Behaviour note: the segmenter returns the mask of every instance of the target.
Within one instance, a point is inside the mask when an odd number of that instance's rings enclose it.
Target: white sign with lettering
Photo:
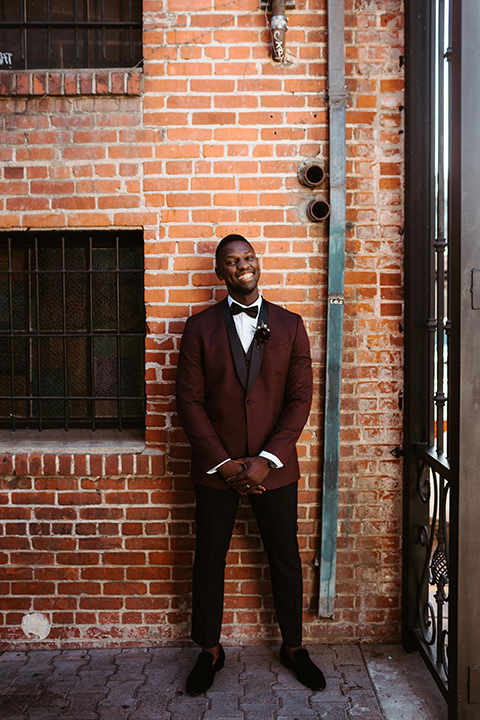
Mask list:
[[[0,52],[0,66],[6,65],[9,67],[13,66],[12,65],[12,60],[13,54],[10,52]]]

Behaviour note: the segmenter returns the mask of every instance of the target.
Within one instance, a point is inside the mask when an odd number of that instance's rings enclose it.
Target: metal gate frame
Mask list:
[[[448,133],[448,226],[445,239],[439,233],[437,180],[434,86],[433,38],[439,23],[433,20],[432,8],[445,0],[406,0],[406,212],[405,235],[405,382],[403,644],[407,650],[419,650],[448,702],[448,720],[478,720],[480,716],[480,531],[480,424],[477,419],[480,406],[480,380],[476,366],[480,352],[480,6],[477,0],[450,0],[450,115]],[[448,331],[448,397],[442,397],[443,384],[439,384],[439,365],[443,360],[443,332]],[[448,448],[443,448],[435,438],[435,421],[440,434],[446,403],[448,407]],[[437,492],[436,524],[430,520],[428,493]],[[443,263],[448,264],[446,308],[442,308],[444,284],[431,279],[443,277]],[[445,496],[450,495],[449,525],[441,516]],[[435,544],[439,549],[441,563],[435,564]],[[430,602],[428,584],[437,591]],[[448,625],[441,615],[448,606]],[[444,671],[448,660],[447,679]]]

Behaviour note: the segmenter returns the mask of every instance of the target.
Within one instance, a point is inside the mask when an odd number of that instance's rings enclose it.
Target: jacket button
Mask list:
[[[252,399],[248,399],[247,401],[247,405],[251,405],[253,402],[253,400]]]

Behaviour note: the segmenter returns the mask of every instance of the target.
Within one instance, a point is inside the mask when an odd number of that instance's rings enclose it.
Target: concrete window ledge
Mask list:
[[[58,430],[18,430],[14,432],[7,430],[0,430],[0,445],[3,454],[28,454],[32,453],[65,454],[133,454],[142,453],[146,446],[143,429],[131,429],[122,431],[114,430],[78,430]]]

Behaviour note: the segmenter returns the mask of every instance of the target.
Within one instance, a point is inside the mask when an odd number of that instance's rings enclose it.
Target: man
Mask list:
[[[302,646],[302,574],[297,538],[297,489],[299,469],[295,445],[308,418],[312,394],[312,376],[309,343],[301,317],[262,299],[258,290],[260,268],[254,249],[246,239],[238,235],[228,235],[219,243],[216,253],[216,275],[227,286],[228,298],[187,319],[181,345],[177,375],[177,409],[192,450],[191,476],[195,486],[197,535],[193,582],[192,639],[203,648],[187,682],[187,693],[198,696],[212,685],[216,673],[224,667],[225,656],[220,641],[225,563],[240,497],[246,495],[253,509],[270,565],[274,603],[283,639],[280,655],[281,663],[294,671],[300,682],[312,689],[324,689],[325,678]]]

